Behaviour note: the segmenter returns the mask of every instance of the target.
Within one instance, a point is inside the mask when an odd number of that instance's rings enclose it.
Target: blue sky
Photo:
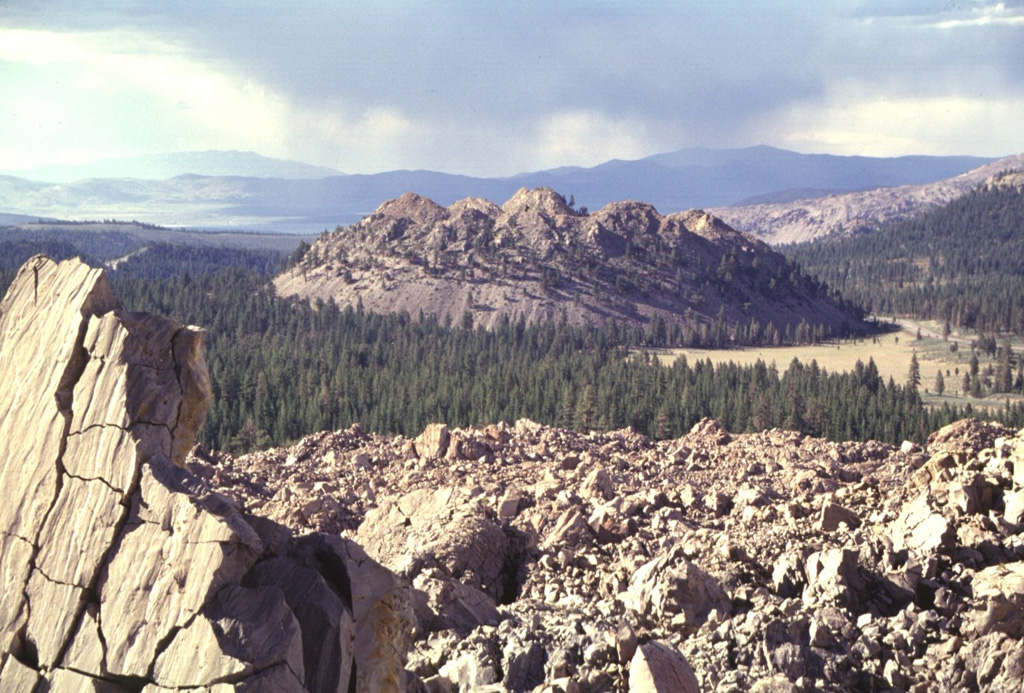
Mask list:
[[[196,0],[133,2],[110,0],[0,0],[0,170],[177,151],[235,148],[362,173],[402,168],[496,176],[563,165],[593,165],[612,158],[634,158],[691,146],[732,147],[767,144],[799,151],[873,155],[936,154],[1008,155],[1024,151],[1024,1],[938,0],[720,2],[654,1],[537,2],[400,0],[391,2]]]

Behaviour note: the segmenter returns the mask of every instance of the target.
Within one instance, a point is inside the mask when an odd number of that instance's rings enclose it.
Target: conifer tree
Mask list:
[[[910,363],[908,375],[907,387],[916,393],[921,383],[920,366],[915,352],[913,352]]]

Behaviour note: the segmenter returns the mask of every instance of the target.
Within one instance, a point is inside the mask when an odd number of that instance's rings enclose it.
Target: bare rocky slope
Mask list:
[[[755,318],[763,325],[771,321],[778,329],[804,321],[837,329],[857,322],[851,311],[842,308],[765,244],[698,210],[662,216],[651,205],[633,201],[614,203],[592,213],[572,208],[554,190],[521,190],[501,207],[483,199],[468,198],[444,207],[411,192],[385,203],[363,221],[320,237],[297,265],[274,280],[278,294],[335,301],[341,306],[362,304],[367,311],[432,314],[458,322],[469,311],[475,324],[492,327],[504,319],[532,322],[564,319],[573,324],[605,324],[613,318],[620,323],[644,325],[656,314],[669,325],[712,321],[721,316],[728,325],[744,324]]]
[[[951,201],[1003,172],[1024,170],[1024,154],[1004,158],[951,178],[923,185],[905,185],[775,204],[761,204],[716,208],[708,210],[737,229],[750,233],[774,245],[805,242],[835,234],[844,235],[872,230],[886,223],[908,218]]]
[[[417,627],[409,656],[410,690],[447,691],[906,691],[1019,690],[1024,661],[1024,432],[968,419],[933,434],[927,445],[833,442],[780,430],[733,436],[708,419],[680,439],[655,442],[633,432],[579,433],[522,421],[467,430],[432,425],[416,439],[386,438],[354,428],[310,435],[294,446],[237,457],[199,451],[192,463],[196,472],[251,511],[301,531],[340,532],[412,584]]]

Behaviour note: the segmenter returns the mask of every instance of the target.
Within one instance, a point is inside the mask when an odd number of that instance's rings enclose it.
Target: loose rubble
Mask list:
[[[960,421],[934,434],[925,446],[829,441],[780,430],[733,436],[708,419],[680,439],[656,442],[634,432],[580,433],[524,421],[463,430],[434,425],[416,440],[365,433],[360,427],[308,436],[294,446],[239,457],[197,450],[193,468],[251,510],[303,531],[336,532],[363,544],[370,555],[412,583],[418,627],[409,657],[410,691],[597,691],[680,690],[672,677],[691,668],[700,691],[1019,690],[1024,672],[1024,539],[1024,433],[973,420]]]

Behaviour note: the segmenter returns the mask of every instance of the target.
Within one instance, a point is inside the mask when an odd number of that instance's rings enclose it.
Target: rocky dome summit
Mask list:
[[[521,189],[501,206],[479,198],[467,198],[444,207],[411,192],[386,202],[357,224],[322,235],[302,258],[274,281],[280,295],[335,301],[340,307],[360,305],[375,312],[406,312],[459,321],[468,315],[474,325],[492,327],[506,320],[534,323],[563,319],[572,324],[606,325],[611,321],[643,329],[656,319],[678,330],[697,330],[718,321],[724,330],[746,329],[753,321],[783,331],[804,322],[832,335],[858,326],[858,315],[833,301],[822,288],[761,241],[737,231],[701,209],[662,216],[652,205],[634,200],[611,203],[596,211],[576,207],[551,188]]]

